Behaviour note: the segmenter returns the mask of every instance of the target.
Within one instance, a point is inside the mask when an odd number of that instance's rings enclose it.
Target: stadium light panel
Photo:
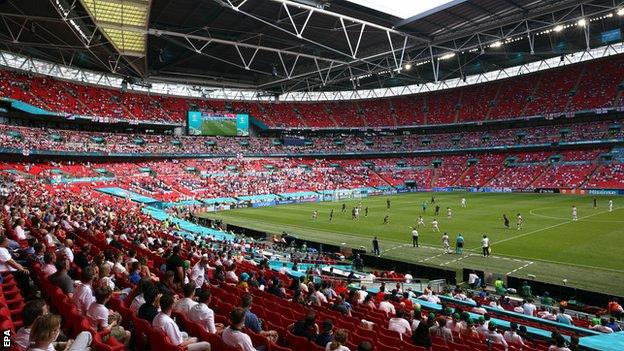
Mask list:
[[[145,52],[145,34],[143,34],[147,26],[149,0],[80,0],[89,13],[89,15],[120,53],[130,55],[143,55]]]
[[[502,42],[498,41],[493,43],[490,46],[490,47],[495,48],[501,47],[502,46]]]
[[[586,21],[585,19],[580,19],[577,23],[578,26],[583,27],[585,26],[587,22]]]
[[[617,13],[619,16],[624,16],[624,8],[622,8],[618,10]]]
[[[404,65],[405,70],[410,70],[412,67],[411,62],[410,64],[409,62]]]
[[[349,2],[365,7],[381,12],[400,18],[404,19],[421,14],[434,9],[438,7],[449,3],[455,0],[437,0],[417,1],[395,0],[346,0]]]
[[[558,25],[554,27],[554,31],[557,32],[561,32],[563,30],[563,26],[562,25]]]
[[[449,59],[455,56],[455,53],[450,53],[446,54],[440,57],[440,59],[444,60]]]

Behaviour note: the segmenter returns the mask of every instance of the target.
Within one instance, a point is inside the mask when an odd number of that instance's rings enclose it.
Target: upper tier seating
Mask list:
[[[0,71],[0,96],[17,99],[44,109],[70,114],[96,116],[144,121],[159,121],[185,123],[186,111],[195,109],[216,111],[247,112],[271,127],[312,128],[355,127],[375,127],[403,125],[441,124],[498,119],[504,119],[620,106],[623,99],[616,100],[618,93],[617,88],[624,78],[624,54],[612,57],[585,62],[507,79],[460,88],[400,97],[341,102],[289,103],[248,103],[193,99],[170,96],[161,96],[130,92],[121,93],[117,90],[83,85],[6,70]]]

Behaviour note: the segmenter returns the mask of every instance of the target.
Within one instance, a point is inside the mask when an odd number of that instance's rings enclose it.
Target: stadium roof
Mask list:
[[[45,60],[96,71],[114,73],[133,82],[175,82],[220,87],[252,89],[272,94],[303,91],[327,91],[382,88],[419,84],[473,75],[573,53],[621,41],[622,1],[604,0],[497,0],[399,1],[395,3],[426,3],[436,8],[406,9],[397,14],[388,6],[393,0],[382,1],[384,8],[371,5],[377,0],[12,0],[0,2],[0,42],[4,50]]]

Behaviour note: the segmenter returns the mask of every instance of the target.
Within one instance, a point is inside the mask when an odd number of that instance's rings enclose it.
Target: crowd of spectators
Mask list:
[[[505,146],[535,144],[547,144],[564,141],[584,141],[623,137],[623,131],[609,131],[609,121],[571,124],[562,134],[560,126],[495,130],[488,132],[445,133],[420,135],[358,136],[349,135],[334,137],[309,137],[310,145],[302,146],[282,146],[280,139],[262,137],[248,138],[208,137],[91,132],[56,129],[31,128],[6,125],[0,125],[0,146],[30,151],[38,150],[47,151],[92,152],[109,154],[118,153],[138,153],[157,154],[164,153],[187,154],[252,154],[301,153],[306,154],[360,152],[400,152],[426,150],[440,150],[452,148],[484,148],[496,146]]]
[[[187,111],[193,110],[241,112],[249,113],[271,127],[297,128],[374,127],[405,125],[439,124],[496,119],[518,118],[524,116],[565,114],[576,111],[619,107],[622,101],[616,99],[618,86],[624,77],[620,74],[624,65],[622,54],[611,58],[595,60],[498,81],[483,83],[476,86],[384,99],[338,102],[280,103],[230,102],[127,92],[70,82],[7,70],[0,71],[0,96],[17,99],[44,109],[65,114],[103,117],[111,119],[184,123]]]
[[[494,319],[509,318],[479,307],[482,302],[499,309],[522,308],[523,313],[548,319],[528,301],[519,307],[504,297],[477,296],[459,289],[438,294],[429,288],[418,294],[400,284],[413,278],[394,272],[371,272],[373,276],[388,280],[374,293],[363,286],[359,289],[348,289],[346,281],[322,274],[318,265],[312,265],[299,277],[287,276],[285,270],[269,270],[265,254],[286,258],[287,252],[270,244],[237,237],[232,241],[221,241],[209,236],[186,240],[174,234],[179,228],[167,221],[161,223],[144,214],[138,204],[96,193],[90,186],[75,188],[45,185],[44,180],[3,173],[2,184],[5,191],[1,195],[0,271],[5,279],[3,300],[9,288],[13,297],[28,293],[27,302],[1,315],[3,325],[17,330],[16,343],[19,350],[44,350],[56,346],[68,350],[84,350],[90,345],[98,349],[145,349],[148,343],[167,349],[208,350],[228,348],[249,351],[272,349],[283,350],[421,350],[413,346],[430,347],[463,345],[460,349],[481,349],[483,345],[499,345],[505,349],[520,349],[526,345],[532,349],[557,351],[578,350],[578,337],[588,333],[561,330],[572,337],[569,344],[556,329],[549,342],[533,339],[514,318],[508,331],[499,328]],[[333,262],[325,256],[296,253],[290,259],[294,262]],[[478,302],[472,309],[442,301],[441,296]],[[590,328],[604,333],[613,332],[610,321],[602,321]],[[570,323],[578,322],[561,311],[554,313],[556,321],[566,319]],[[441,313],[425,306],[425,302],[440,306]],[[24,229],[25,240],[16,231],[17,226]],[[610,308],[616,313],[622,309],[615,303]],[[484,316],[474,319],[468,312]]]

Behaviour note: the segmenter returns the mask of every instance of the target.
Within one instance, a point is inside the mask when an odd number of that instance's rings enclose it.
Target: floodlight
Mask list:
[[[585,26],[587,22],[586,21],[585,19],[580,19],[577,23],[578,26],[583,27]]]

